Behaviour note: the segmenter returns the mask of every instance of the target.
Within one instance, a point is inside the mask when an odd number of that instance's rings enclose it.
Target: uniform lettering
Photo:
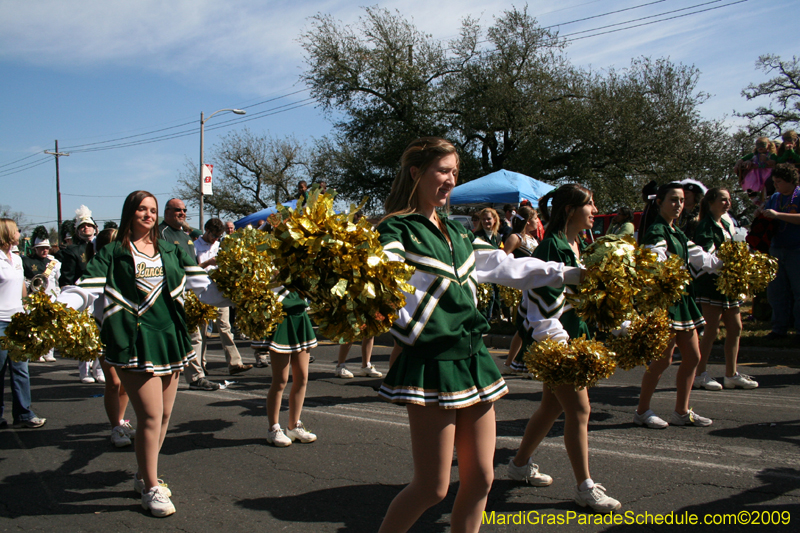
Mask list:
[[[137,270],[136,277],[139,278],[144,278],[163,277],[163,266],[153,267],[148,267],[143,263],[138,263],[136,266]]]

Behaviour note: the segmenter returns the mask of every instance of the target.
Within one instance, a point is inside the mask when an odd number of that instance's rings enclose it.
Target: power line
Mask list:
[[[613,14],[619,13],[636,9],[659,3],[666,1],[667,0],[658,0],[651,2],[618,10],[608,12],[592,16],[574,20],[562,23],[552,25],[541,28],[544,29],[548,29],[556,27],[564,26],[580,22],[594,19],[599,18]],[[722,1],[720,0],[714,0],[717,1]]]
[[[645,26],[676,19],[705,12],[719,9],[730,6],[747,2],[748,0],[739,0],[734,2],[697,11],[653,21],[608,31],[565,40],[567,42],[571,42],[597,36]],[[715,2],[707,2],[711,4]]]
[[[44,158],[44,159],[34,162],[28,164],[20,167],[15,167],[15,169],[8,169],[0,173],[0,177],[4,177],[10,175],[25,171],[50,162],[49,156]]]
[[[38,152],[22,158],[2,165],[0,165],[0,168],[2,168],[31,158],[34,157],[41,155],[41,154],[42,153]]]

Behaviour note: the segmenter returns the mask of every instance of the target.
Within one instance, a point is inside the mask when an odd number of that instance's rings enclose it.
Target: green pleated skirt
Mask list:
[[[139,325],[137,337],[134,346],[124,351],[117,351],[110,347],[106,347],[104,354],[106,362],[116,367],[131,371],[152,373],[157,376],[161,376],[183,371],[190,361],[196,357],[187,330],[180,331],[178,326],[171,318],[165,299],[169,296],[167,292],[162,292],[151,307],[139,317]]]
[[[270,350],[277,353],[288,354],[309,350],[317,346],[317,342],[311,321],[307,313],[304,310],[302,313],[286,315],[284,319],[277,327],[270,337],[262,341],[253,342],[251,346],[256,349],[263,350]]]
[[[429,359],[414,355],[413,350],[406,349],[399,356],[388,372],[378,394],[384,399],[393,403],[427,406],[435,406],[445,409],[455,409],[464,408],[482,402],[493,402],[507,393],[508,389],[496,365],[484,346],[478,353],[465,359],[441,361]]]
[[[731,299],[716,289],[716,282],[719,277],[715,274],[705,274],[694,280],[695,296],[695,301],[699,304],[707,304],[725,309],[739,308],[743,304],[743,300]]]

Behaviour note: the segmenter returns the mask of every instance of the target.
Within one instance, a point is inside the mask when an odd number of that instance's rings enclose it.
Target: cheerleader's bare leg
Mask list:
[[[696,330],[680,331],[676,332],[676,342],[681,354],[681,361],[676,378],[676,385],[677,391],[675,409],[677,413],[682,415],[687,413],[689,409],[690,394],[698,365],[700,360],[700,356],[698,338]]]
[[[446,410],[433,406],[408,405],[407,409],[409,420],[414,470],[412,481],[395,498],[390,505],[379,531],[381,533],[407,532],[426,510],[444,499],[449,489],[456,430],[456,410]]]
[[[300,420],[306,392],[308,379],[309,356],[309,352],[305,350],[291,354],[291,360],[292,384],[289,396],[289,423],[288,428],[295,428],[297,424]]]
[[[272,377],[271,384],[267,396],[267,413],[269,426],[271,427],[275,424],[279,424],[279,416],[282,399],[282,395],[288,382],[291,355],[280,353],[270,350]]]
[[[480,403],[456,411],[456,424],[455,445],[458,456],[459,474],[459,486],[451,516],[451,532],[476,532],[481,528],[482,516],[494,477],[494,465],[493,461],[496,444],[496,424],[493,404]]]
[[[699,375],[707,370],[707,365],[713,345],[718,333],[720,321],[722,314],[722,306],[715,306],[705,303],[701,303],[702,313],[706,322],[703,335],[700,340],[699,346],[701,357],[696,373]],[[738,347],[738,339],[737,341],[737,349]]]
[[[119,426],[124,417],[129,401],[128,395],[119,378],[116,368],[106,362],[104,357],[100,357],[100,362],[106,379],[104,395],[104,404],[107,415],[112,428]]]
[[[660,379],[664,371],[668,368],[671,363],[675,345],[675,337],[670,342],[667,348],[663,353],[660,359],[651,362],[642,379],[640,395],[637,413],[641,415],[650,410],[650,403],[653,395],[658,385]]]
[[[727,309],[722,310],[722,318],[726,331],[724,349],[726,364],[726,376],[730,378],[735,376],[737,372],[738,357],[741,333],[743,328],[740,311],[738,307]]]
[[[543,394],[539,406],[527,423],[523,438],[517,453],[514,459],[514,464],[519,467],[526,465],[529,459],[550,430],[557,419],[563,411],[563,407],[556,396],[548,385],[543,386]]]

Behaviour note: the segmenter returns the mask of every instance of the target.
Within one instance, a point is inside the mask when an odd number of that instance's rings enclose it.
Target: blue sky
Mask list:
[[[209,114],[221,108],[247,107],[248,116],[287,104],[297,103],[297,108],[246,122],[251,131],[308,140],[328,134],[331,124],[313,103],[304,102],[309,92],[283,96],[306,88],[298,80],[305,66],[298,36],[309,27],[309,16],[328,13],[345,23],[356,23],[366,4],[340,1],[169,0],[121,0],[0,0],[0,204],[25,214],[27,222],[53,225],[56,218],[55,163],[41,151],[54,149],[54,140],[71,155],[60,159],[63,217],[69,219],[80,204],[88,205],[97,220],[118,219],[123,198],[134,189],[146,189],[157,195],[161,207],[170,198],[187,160],[199,161],[199,112]],[[732,127],[741,122],[730,115],[756,106],[739,95],[746,85],[766,78],[753,67],[759,54],[774,53],[787,58],[798,52],[787,45],[796,17],[787,15],[787,4],[729,0],[613,0],[564,0],[560,2],[530,0],[528,9],[544,27],[634,7],[629,10],[559,27],[562,35],[695,6],[699,7],[629,24],[639,24],[715,7],[719,9],[571,42],[566,51],[573,64],[598,70],[627,67],[635,56],[665,57],[700,68],[700,89],[713,96],[701,109],[706,118],[727,118]],[[380,7],[397,10],[434,38],[446,40],[456,36],[461,19],[471,15],[489,27],[495,15],[522,2],[460,0],[418,1],[379,2]],[[80,146],[187,124],[163,133],[188,132],[180,138],[110,150],[79,152]],[[209,129],[235,116],[220,114],[206,123],[206,153],[225,134],[244,125]],[[191,209],[189,223],[197,221],[196,209]]]

